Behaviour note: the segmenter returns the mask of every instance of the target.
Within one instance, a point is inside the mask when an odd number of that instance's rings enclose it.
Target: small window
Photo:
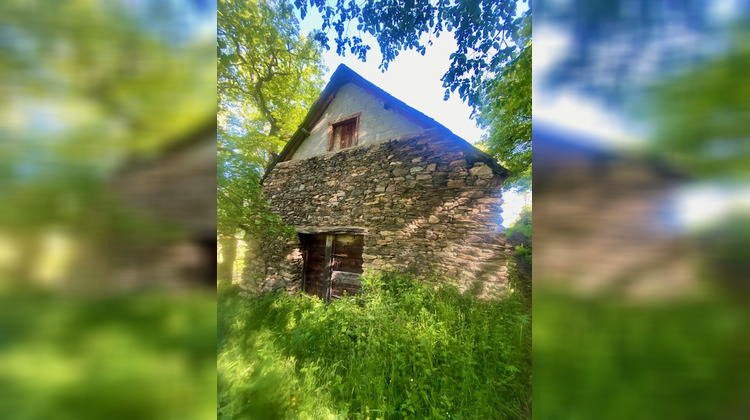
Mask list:
[[[331,123],[328,150],[331,151],[343,149],[356,145],[358,140],[358,129],[359,115],[348,118]]]

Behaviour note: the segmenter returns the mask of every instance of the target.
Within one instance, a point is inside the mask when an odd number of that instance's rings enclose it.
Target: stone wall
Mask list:
[[[216,285],[216,199],[206,195],[216,189],[216,155],[217,135],[215,120],[201,127],[200,131],[173,143],[170,147],[152,156],[138,156],[121,167],[109,182],[110,189],[119,199],[124,208],[161,227],[163,233],[156,232],[137,239],[127,239],[123,237],[111,237],[109,246],[93,251],[105,254],[89,259],[108,260],[103,270],[107,274],[99,274],[98,278],[108,278],[110,284],[119,289],[134,289],[143,287],[172,286],[199,284],[210,287]]]
[[[368,145],[362,145],[328,154],[278,163],[263,183],[264,192],[273,210],[301,232],[320,232],[359,228],[364,231],[363,268],[407,270],[423,276],[431,275],[448,276],[458,280],[462,289],[472,288],[481,294],[488,295],[504,289],[507,283],[507,251],[501,215],[501,187],[505,174],[499,172],[491,158],[461,140],[433,131]],[[285,287],[290,290],[298,288],[302,278],[301,254],[295,250],[295,243],[277,244],[273,276],[267,279],[267,288]]]
[[[166,152],[149,160],[133,164],[129,167],[123,169],[112,181],[112,190],[132,209],[174,224],[179,224],[190,230],[192,236],[198,237],[215,238],[217,212],[214,192],[216,185],[216,154],[217,136],[214,126],[212,131],[178,149]]]
[[[560,162],[554,170],[542,170],[534,175],[534,238],[535,284],[539,289],[572,292],[583,295],[634,298],[639,300],[684,297],[698,290],[694,268],[697,248],[682,236],[680,231],[669,226],[676,216],[671,200],[676,194],[674,182],[655,171],[650,162],[614,160],[607,162],[580,159]]]

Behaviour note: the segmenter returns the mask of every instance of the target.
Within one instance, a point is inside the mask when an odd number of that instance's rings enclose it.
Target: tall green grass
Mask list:
[[[390,274],[366,277],[362,294],[325,304],[316,297],[275,293],[246,299],[238,297],[237,286],[221,285],[219,292],[218,388],[218,414],[221,419],[497,419],[527,417],[530,410],[530,320],[522,298],[517,292],[501,300],[480,301],[446,286],[437,290],[406,277]]]

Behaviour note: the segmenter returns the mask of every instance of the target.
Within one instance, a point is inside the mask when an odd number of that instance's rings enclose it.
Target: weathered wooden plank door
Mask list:
[[[310,294],[325,298],[327,283],[325,276],[326,264],[325,254],[326,248],[326,234],[320,234],[318,235],[305,235],[302,237],[305,248],[305,267],[304,290]]]
[[[318,296],[327,301],[341,297],[344,293],[351,294],[357,293],[360,288],[360,275],[362,271],[363,235],[327,234],[317,234],[315,235],[302,235],[302,241],[305,245],[305,270],[304,289],[307,293]]]
[[[363,235],[335,235],[333,242],[333,247],[331,257],[331,267],[330,298],[341,298],[345,292],[350,295],[358,293],[361,287],[360,280],[360,276],[362,269]]]

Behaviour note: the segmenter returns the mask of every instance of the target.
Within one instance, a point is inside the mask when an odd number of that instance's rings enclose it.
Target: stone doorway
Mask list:
[[[327,302],[342,297],[345,293],[350,295],[358,293],[361,287],[360,276],[362,272],[362,256],[364,239],[363,235],[327,233],[317,234],[300,234],[300,238],[304,252],[304,272],[303,289],[306,293],[320,297]]]

